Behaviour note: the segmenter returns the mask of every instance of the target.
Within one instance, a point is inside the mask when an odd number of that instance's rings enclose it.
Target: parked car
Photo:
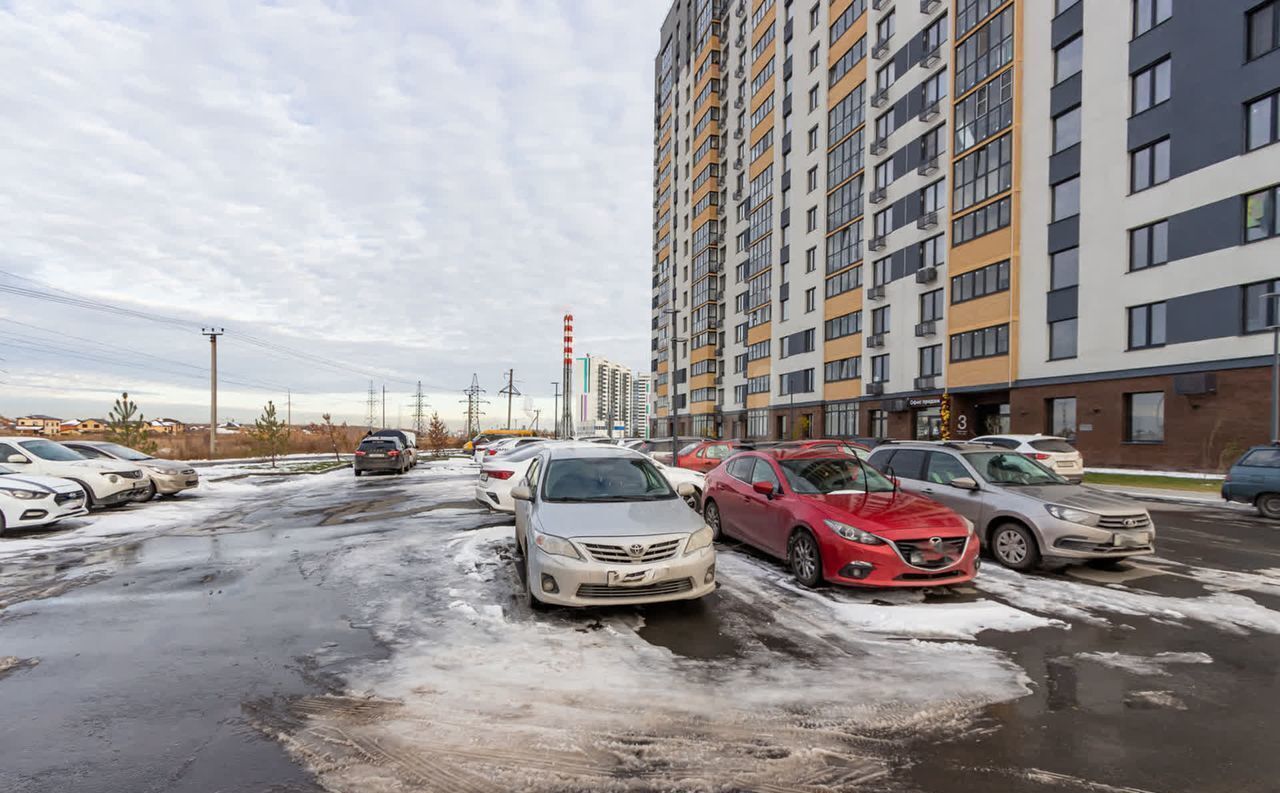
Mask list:
[[[354,475],[358,477],[367,472],[385,471],[403,475],[410,467],[409,457],[400,438],[387,436],[368,436],[363,439],[354,453],[353,466]]]
[[[903,492],[895,484],[855,456],[826,449],[771,449],[739,453],[708,475],[703,507],[704,519],[716,534],[738,539],[786,562],[794,577],[804,586],[816,586],[824,581],[855,586],[908,587],[955,584],[972,579],[978,568],[979,542],[971,522],[940,504]]]
[[[0,463],[23,474],[58,477],[68,479],[79,485],[86,495],[86,507],[97,508],[126,504],[145,495],[149,481],[140,467],[132,463],[114,460],[90,460],[80,453],[47,439],[20,437],[0,437]]]
[[[523,478],[529,466],[545,444],[525,444],[511,449],[508,453],[497,455],[484,461],[475,490],[475,499],[482,504],[494,510],[513,513],[515,508],[510,492]],[[568,442],[554,441],[559,444]]]
[[[498,455],[532,443],[541,443],[547,439],[539,437],[530,436],[526,437],[512,437],[500,438],[494,442],[476,447],[474,454],[475,463],[482,463]]]
[[[0,536],[7,530],[31,528],[51,525],[64,519],[88,514],[85,491],[77,482],[61,478],[20,473],[12,466],[0,464]]]
[[[395,429],[381,429],[373,432],[370,437],[395,437],[400,439],[402,443],[404,453],[409,457],[409,468],[417,466],[417,441],[416,436],[413,432]]]
[[[157,495],[172,495],[197,486],[199,482],[197,471],[187,463],[160,459],[148,454],[111,442],[74,440],[61,443],[89,459],[116,460],[135,463],[143,469],[149,480],[147,490],[138,500],[149,501]]]
[[[795,451],[802,450],[814,450],[835,451],[853,454],[866,461],[870,456],[870,448],[859,443],[841,439],[807,439],[809,440],[785,441],[769,445],[768,448],[786,449]],[[763,443],[755,448],[764,448]]]
[[[495,430],[488,430],[479,434],[463,446],[463,452],[472,453],[479,447],[503,438],[522,437],[531,437],[535,434],[530,430],[510,430],[499,429]]]
[[[673,456],[672,452],[673,444],[672,438],[655,438],[645,439],[628,447],[643,454],[647,455],[668,465],[673,464]],[[700,438],[682,438],[675,439],[675,447],[677,451],[692,443],[700,442]]]
[[[904,490],[936,500],[974,522],[984,544],[1002,565],[1020,571],[1031,570],[1047,557],[1066,560],[1093,560],[1106,566],[1131,557],[1153,554],[1156,529],[1148,511],[1129,498],[1070,482],[1024,454],[986,444],[955,442],[906,442],[881,445],[872,452],[871,465],[898,478]]]
[[[985,435],[972,440],[976,443],[988,443],[1025,454],[1069,481],[1082,482],[1084,477],[1083,456],[1065,438],[1045,435]]]
[[[1221,490],[1224,500],[1253,504],[1264,518],[1280,519],[1280,444],[1252,446],[1229,470]]]
[[[645,603],[699,598],[715,590],[715,557],[711,529],[689,508],[650,460],[638,453],[616,447],[549,444],[540,449],[519,486],[511,492],[516,502],[516,544],[524,561],[529,602],[534,609],[548,603],[572,606]]]
[[[711,471],[743,447],[742,441],[733,441],[705,440],[688,444],[678,451],[676,466],[704,473]]]
[[[670,466],[649,456],[650,461],[667,480],[669,484],[679,492],[685,492],[684,498],[689,507],[697,512],[701,512],[702,495],[705,489],[705,474],[687,469]],[[684,491],[682,485],[688,485],[691,491]]]

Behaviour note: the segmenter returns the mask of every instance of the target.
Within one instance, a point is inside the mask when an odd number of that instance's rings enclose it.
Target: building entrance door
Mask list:
[[[917,409],[915,413],[914,430],[914,440],[940,440],[942,436],[941,429],[941,408],[936,406],[931,408]]]
[[[986,435],[1009,434],[1011,430],[1010,411],[1010,406],[1008,402],[980,404],[975,406],[975,413],[977,420],[977,425],[975,435]]]

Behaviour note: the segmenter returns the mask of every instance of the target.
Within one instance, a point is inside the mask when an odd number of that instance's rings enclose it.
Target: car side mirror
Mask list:
[[[763,481],[753,483],[752,487],[755,492],[765,496],[772,499],[775,493],[774,486],[771,482]]]
[[[515,487],[511,491],[511,496],[514,500],[527,501],[532,501],[532,490],[526,485],[520,485]]]
[[[27,464],[30,462],[25,457],[19,454],[13,454],[8,456],[6,462],[12,464]]]
[[[970,477],[961,477],[950,480],[949,484],[951,486],[960,489],[975,491],[979,489],[976,481]]]
[[[682,497],[687,498],[693,496],[696,492],[696,488],[690,483],[687,482],[681,483],[676,487],[676,492]]]

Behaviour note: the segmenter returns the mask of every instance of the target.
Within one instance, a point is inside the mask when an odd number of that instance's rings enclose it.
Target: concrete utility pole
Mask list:
[[[553,406],[553,415],[555,418],[555,425],[553,437],[560,438],[560,423],[559,400],[560,395],[559,386],[559,382],[553,381],[552,384],[554,389]]]
[[[211,349],[210,383],[211,387],[210,422],[209,451],[210,460],[214,459],[216,449],[217,415],[217,338],[225,332],[224,328],[202,328],[202,335],[206,335],[210,339]]]
[[[386,390],[385,385],[382,388],[382,419],[381,424],[382,428],[387,428],[386,417]]]
[[[1280,292],[1269,292],[1262,295],[1264,316],[1273,332],[1272,392],[1271,409],[1271,442],[1280,444]]]
[[[506,429],[512,429],[512,415],[513,399],[515,395],[520,395],[520,393],[514,385],[514,370],[513,368],[508,371],[508,378],[506,387],[499,391],[499,395],[504,395],[508,396],[508,413],[506,425]]]

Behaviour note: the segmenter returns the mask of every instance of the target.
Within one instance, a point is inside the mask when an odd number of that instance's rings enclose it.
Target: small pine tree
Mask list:
[[[331,444],[336,460],[340,461],[341,459],[338,440],[340,432],[339,428],[332,422],[331,414],[326,413],[322,415],[324,429]],[[344,437],[346,433],[341,433]],[[346,428],[344,423],[343,428]]]
[[[254,428],[249,432],[260,453],[270,457],[272,468],[276,467],[276,458],[287,449],[289,430],[288,426],[278,418],[273,402],[269,401],[260,417],[255,421]]]
[[[440,418],[437,412],[433,412],[430,422],[427,429],[427,436],[428,444],[431,449],[434,456],[438,457],[442,455],[444,449],[448,446],[450,439],[450,435],[445,424]]]
[[[138,410],[137,404],[130,399],[125,391],[120,398],[116,400],[108,416],[108,425],[107,440],[149,454],[154,454],[158,446],[147,437],[144,417]]]

